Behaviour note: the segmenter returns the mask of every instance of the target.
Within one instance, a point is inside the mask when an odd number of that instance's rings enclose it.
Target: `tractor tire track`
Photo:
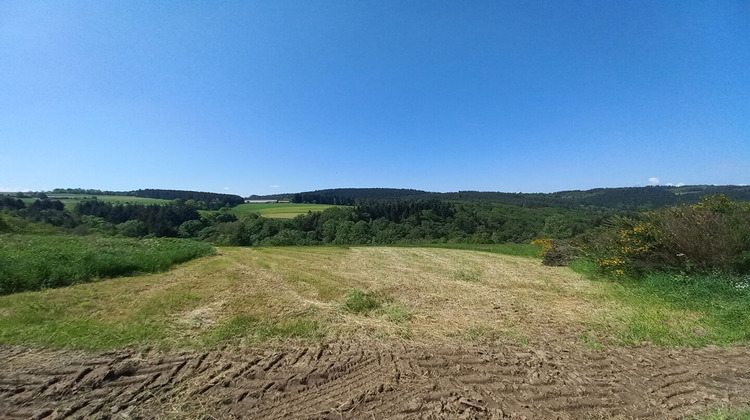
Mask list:
[[[750,349],[744,347],[730,348],[672,349],[655,347],[613,348],[597,351],[550,345],[538,348],[511,344],[490,346],[434,347],[407,344],[396,346],[367,342],[304,347],[235,349],[164,354],[151,350],[128,349],[95,355],[69,351],[38,351],[20,347],[0,346],[0,419],[27,419],[188,418],[207,413],[216,418],[251,418],[264,419],[393,418],[416,419],[464,418],[475,419],[530,418],[554,419],[605,418],[661,419],[684,418],[713,406],[750,403]]]

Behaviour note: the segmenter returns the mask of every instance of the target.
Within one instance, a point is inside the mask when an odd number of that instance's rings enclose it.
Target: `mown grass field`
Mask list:
[[[239,218],[252,213],[257,213],[264,217],[273,218],[293,218],[301,214],[305,214],[311,211],[314,212],[322,211],[331,207],[339,207],[332,205],[315,204],[293,203],[259,203],[257,204],[250,203],[239,205],[231,209],[231,213],[235,214]]]
[[[646,296],[647,290],[625,292],[617,284],[593,281],[568,269],[542,266],[536,259],[481,252],[435,248],[377,247],[349,248],[318,247],[286,248],[219,248],[218,255],[188,262],[166,273],[112,279],[58,289],[0,296],[0,343],[88,349],[108,349],[134,343],[171,347],[210,347],[229,342],[255,343],[275,338],[317,340],[360,337],[376,339],[403,339],[421,342],[514,340],[525,344],[550,340],[566,340],[591,349],[649,341],[659,344],[698,346],[713,343],[721,344],[744,343],[750,341],[750,327],[734,316],[750,311],[749,298],[728,312],[718,312],[709,307],[677,305],[666,297]]]

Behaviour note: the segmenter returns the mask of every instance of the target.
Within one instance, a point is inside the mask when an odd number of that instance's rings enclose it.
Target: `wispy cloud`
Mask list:
[[[273,188],[276,189],[281,187],[278,185],[270,185],[269,188]]]
[[[649,185],[659,185],[660,181],[660,179],[656,177],[650,177],[648,181]]]
[[[229,190],[232,188],[228,187],[223,187],[223,190]]]

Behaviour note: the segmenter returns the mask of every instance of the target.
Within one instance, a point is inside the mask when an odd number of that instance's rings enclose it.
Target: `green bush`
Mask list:
[[[3,234],[0,238],[0,294],[4,294],[66,286],[90,281],[94,279],[131,275],[137,273],[157,272],[165,270],[174,264],[213,253],[214,249],[211,245],[194,241],[166,238],[140,240],[123,238],[111,238],[95,236],[78,237],[67,235],[49,235]]]
[[[617,276],[637,276],[656,271],[677,271],[685,273],[706,273],[716,271],[739,274],[750,272],[750,205],[731,201],[722,195],[704,197],[699,204],[688,206],[679,206],[642,214],[636,217],[616,217],[581,238],[587,256],[597,263],[601,271]]]

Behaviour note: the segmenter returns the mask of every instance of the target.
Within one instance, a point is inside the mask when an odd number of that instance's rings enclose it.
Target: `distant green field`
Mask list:
[[[331,207],[345,207],[342,206],[294,203],[260,203],[258,204],[243,204],[232,208],[231,213],[235,214],[238,218],[254,213],[258,213],[262,216],[270,218],[293,218],[298,215],[308,213],[308,211],[319,212]]]
[[[169,200],[128,196],[121,196],[99,195],[95,197],[101,201],[105,202],[116,203],[152,204],[164,204],[169,202]],[[74,194],[48,194],[49,198],[56,199],[55,197],[69,197],[64,199],[60,199],[65,205],[67,209],[71,209],[79,202],[85,198],[92,198],[92,195]]]

